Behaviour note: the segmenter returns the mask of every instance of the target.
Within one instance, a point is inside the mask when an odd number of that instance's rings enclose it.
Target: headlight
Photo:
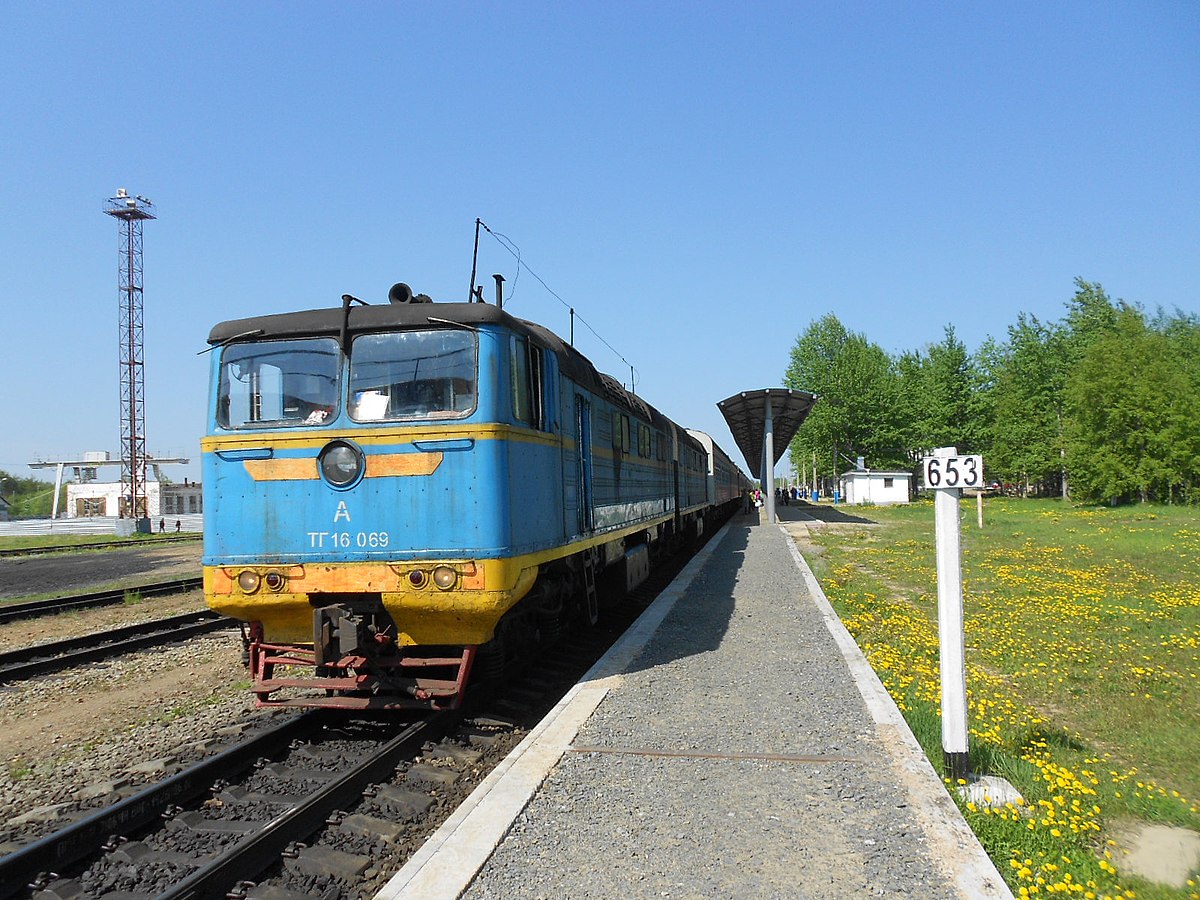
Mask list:
[[[240,589],[245,593],[249,594],[254,592],[258,589],[260,582],[260,577],[257,572],[250,570],[243,570],[237,577],[237,582]]]
[[[364,458],[362,452],[357,446],[345,441],[333,441],[322,450],[318,458],[319,467],[324,478],[332,486],[342,488],[352,485],[361,477],[364,469]]]
[[[457,572],[452,568],[448,566],[438,566],[433,570],[432,577],[435,585],[442,590],[448,590],[455,586],[457,579]]]

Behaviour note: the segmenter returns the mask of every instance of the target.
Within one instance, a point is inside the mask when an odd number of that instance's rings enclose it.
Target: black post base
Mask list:
[[[947,775],[952,781],[967,780],[969,775],[969,754],[965,752],[954,752],[944,751],[944,768]]]

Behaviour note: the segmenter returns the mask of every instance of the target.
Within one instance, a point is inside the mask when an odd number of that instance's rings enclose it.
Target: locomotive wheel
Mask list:
[[[505,654],[503,646],[498,637],[479,646],[472,668],[472,676],[477,676],[485,682],[499,682],[503,678],[505,670]]]

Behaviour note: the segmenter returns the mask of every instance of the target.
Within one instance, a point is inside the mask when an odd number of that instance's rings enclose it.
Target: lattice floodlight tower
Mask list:
[[[119,329],[121,468],[121,514],[141,520],[149,515],[146,497],[146,446],[145,439],[142,250],[142,223],[155,218],[153,202],[139,195],[132,197],[121,187],[115,196],[106,201],[104,212],[120,221],[118,281],[120,298]]]

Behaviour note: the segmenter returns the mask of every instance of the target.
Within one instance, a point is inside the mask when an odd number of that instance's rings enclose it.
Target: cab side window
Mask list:
[[[630,419],[628,415],[622,413],[618,410],[614,410],[612,414],[612,445],[614,450],[626,454],[630,452]]]
[[[526,338],[513,336],[511,343],[511,353],[510,380],[514,419],[538,430],[545,430],[544,352],[542,348],[531,344]]]

